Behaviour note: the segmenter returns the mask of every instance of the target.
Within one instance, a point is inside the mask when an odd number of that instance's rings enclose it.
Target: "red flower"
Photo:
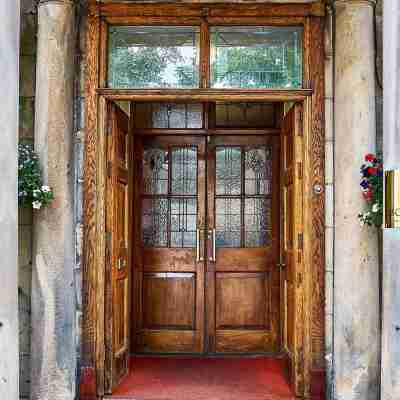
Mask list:
[[[363,196],[366,200],[372,200],[373,194],[372,190],[369,189],[369,190],[362,192]]]
[[[372,161],[376,158],[374,154],[370,153],[365,156],[365,161],[374,162]]]
[[[379,170],[375,167],[369,167],[368,169],[368,173],[371,175],[376,175],[378,171]]]

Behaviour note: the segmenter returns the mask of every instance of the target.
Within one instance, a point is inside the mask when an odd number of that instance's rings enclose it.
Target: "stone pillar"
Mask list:
[[[73,400],[75,395],[76,357],[75,338],[73,274],[74,257],[73,232],[73,162],[72,157],[73,117],[75,29],[75,11],[73,1],[67,0],[40,0],[38,7],[38,30],[35,117],[35,149],[40,155],[45,183],[53,189],[55,198],[51,205],[35,213],[34,224],[34,258],[32,289],[31,400]]]
[[[334,369],[335,400],[377,400],[379,392],[379,276],[377,231],[373,228],[360,227],[357,217],[358,213],[366,207],[359,188],[360,175],[359,171],[365,154],[376,151],[375,81],[374,26],[373,20],[375,0],[335,0],[335,93],[334,108],[335,136],[334,140],[335,162],[335,225],[334,268]]]
[[[400,269],[399,265],[400,243],[400,229],[384,229],[383,236],[383,270],[382,295],[383,308],[381,379],[381,400],[387,400],[400,399]],[[400,169],[400,81],[400,4],[398,0],[384,0],[384,55],[384,102],[383,157],[385,170]]]
[[[0,57],[3,61],[0,65],[0,90],[3,94],[1,103],[0,122],[1,129],[0,140],[0,163],[1,179],[0,202],[0,252],[1,256],[0,279],[1,284],[0,299],[0,399],[19,400],[19,365],[18,342],[18,275],[17,252],[18,236],[17,227],[18,223],[17,194],[17,148],[18,126],[19,66],[19,44],[20,10],[19,0],[0,0],[0,17],[2,21],[0,25]]]

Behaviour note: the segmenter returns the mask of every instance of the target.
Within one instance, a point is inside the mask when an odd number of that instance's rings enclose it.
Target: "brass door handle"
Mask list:
[[[118,257],[117,265],[117,269],[120,270],[126,267],[126,259],[121,257],[119,259]]]
[[[196,262],[200,262],[205,260],[203,259],[205,258],[201,257],[201,252],[200,243],[201,245],[200,237],[201,231],[200,229],[196,229]]]
[[[213,256],[209,257],[209,261],[216,262],[216,229],[214,228],[209,230],[209,235],[211,235],[212,243],[212,255]]]

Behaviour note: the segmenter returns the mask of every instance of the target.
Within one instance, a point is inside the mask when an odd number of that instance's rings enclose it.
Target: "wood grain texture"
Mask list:
[[[311,333],[312,369],[323,369],[325,364],[324,355],[325,287],[325,197],[323,193],[319,195],[313,195],[310,204],[312,211],[312,258],[311,263],[312,267],[311,276],[312,287],[310,295],[312,300],[311,309]],[[312,134],[309,148],[312,174],[312,187],[317,184],[324,187],[325,175],[325,136],[324,129],[325,125],[324,104],[324,21],[320,18],[310,18],[310,34],[312,38],[310,49],[310,56],[312,61],[310,65],[310,77],[313,89],[313,95],[311,99],[311,130]]]
[[[94,9],[90,12],[87,23],[86,86],[86,118],[85,141],[84,176],[83,217],[84,227],[83,260],[82,273],[83,277],[82,290],[83,311],[82,326],[82,367],[87,368],[94,368],[96,357],[97,308],[96,295],[97,286],[96,265],[96,209],[97,203],[96,188],[97,168],[96,164],[97,150],[97,92],[99,67],[98,63],[99,19]],[[97,382],[90,387],[98,387]]]
[[[322,2],[307,4],[264,4],[260,1],[256,1],[250,4],[242,4],[236,1],[234,7],[230,4],[223,4],[216,2],[211,5],[203,5],[204,1],[195,0],[186,2],[192,4],[177,4],[173,2],[155,5],[154,2],[137,4],[133,3],[103,2],[100,6],[101,15],[115,15],[127,17],[131,15],[148,16],[164,16],[179,15],[185,17],[196,16],[200,17],[204,15],[204,10],[207,9],[210,17],[226,16],[249,17],[268,17],[277,16],[281,17],[312,16],[323,16],[325,13],[325,6]]]

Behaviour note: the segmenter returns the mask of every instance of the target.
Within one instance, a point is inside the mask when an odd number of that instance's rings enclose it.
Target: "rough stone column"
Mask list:
[[[73,167],[72,160],[74,68],[75,30],[75,12],[73,1],[65,0],[41,0],[38,6],[38,31],[36,84],[35,147],[40,155],[45,183],[52,187],[55,197],[51,205],[35,213],[34,224],[34,258],[32,293],[31,400],[73,400],[75,396],[75,375],[76,367],[73,276],[74,255],[73,236]]]
[[[383,309],[381,378],[381,400],[387,400],[400,399],[400,269],[399,265],[400,245],[400,229],[385,229],[383,233],[383,280],[382,285]],[[400,81],[400,4],[398,0],[384,0],[384,102],[383,157],[385,170],[400,169]]]
[[[18,235],[17,228],[18,224],[17,193],[17,154],[18,120],[19,63],[19,47],[20,5],[19,0],[1,0],[0,5],[0,52],[0,77],[0,90],[2,94],[0,118],[1,133],[0,138],[0,169],[1,173],[0,208],[0,252],[1,256],[0,277],[1,286],[0,295],[0,399],[19,400],[19,365],[18,342],[18,274],[17,253]]]
[[[379,391],[379,277],[377,233],[375,229],[360,226],[356,215],[366,207],[359,188],[360,175],[359,171],[365,154],[375,151],[376,139],[374,30],[373,19],[375,0],[335,0],[335,99],[334,103],[335,139],[335,207],[334,284],[334,368],[335,400],[377,400]]]

